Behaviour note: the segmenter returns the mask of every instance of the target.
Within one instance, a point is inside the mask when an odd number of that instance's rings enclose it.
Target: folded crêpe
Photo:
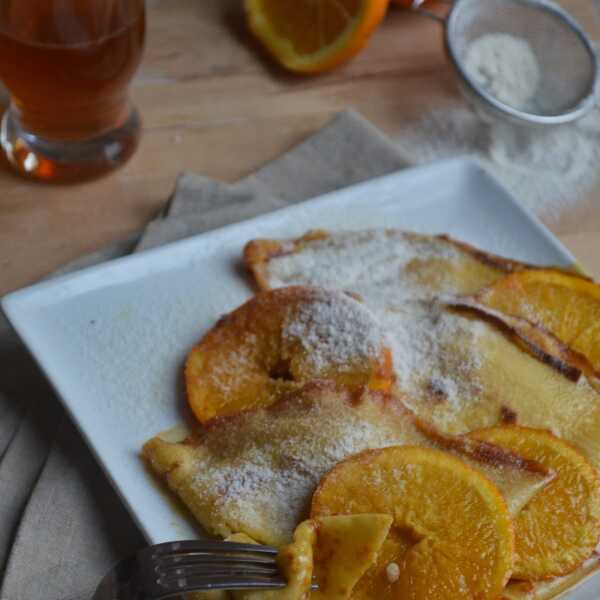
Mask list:
[[[573,443],[584,452],[596,467],[600,467],[600,385],[575,369],[563,369],[558,358],[538,350],[532,343],[517,344],[510,328],[482,311],[459,311],[449,306],[449,299],[472,294],[506,274],[531,267],[527,265],[488,254],[444,236],[428,236],[393,230],[367,230],[350,232],[312,232],[295,240],[254,240],[246,246],[244,259],[258,286],[262,289],[301,284],[341,289],[357,294],[379,319],[390,338],[398,392],[414,413],[444,432],[456,434],[504,422],[544,428]],[[536,331],[537,341],[543,341],[546,332]]]
[[[484,252],[474,247],[446,236],[431,236],[391,229],[373,229],[369,230],[328,232],[324,230],[310,231],[302,237],[290,240],[260,239],[250,241],[244,249],[244,262],[261,290],[292,285],[313,285],[328,288],[347,288],[368,299],[369,305],[392,306],[409,297],[420,297],[440,293],[469,294],[505,275],[531,266]]]
[[[342,459],[363,450],[401,444],[443,448],[455,453],[474,467],[482,471],[498,485],[512,514],[516,514],[551,477],[541,466],[485,443],[442,435],[429,426],[420,427],[418,420],[392,395],[366,391],[358,401],[347,389],[328,382],[314,382],[290,394],[273,405],[243,412],[233,416],[216,419],[183,442],[169,442],[158,436],[146,443],[143,452],[154,471],[165,478],[168,485],[183,501],[209,533],[225,537],[241,531],[260,542],[278,546],[288,543],[296,526],[308,515],[312,495],[321,478]]]

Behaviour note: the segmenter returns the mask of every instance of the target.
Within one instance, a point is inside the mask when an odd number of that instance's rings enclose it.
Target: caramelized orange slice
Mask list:
[[[593,552],[600,539],[600,480],[596,470],[581,453],[571,445],[546,431],[516,426],[505,426],[475,431],[468,436],[481,441],[486,441],[515,452],[527,459],[534,460],[555,472],[555,478],[533,497],[515,519],[516,560],[513,575],[515,579],[536,580],[567,574],[579,567]]]
[[[600,569],[600,556],[594,554],[577,569],[568,575],[548,580],[532,582],[530,581],[510,581],[503,593],[502,600],[548,600],[562,598],[566,598],[565,593],[573,594],[574,590],[585,582],[590,578],[596,575]]]
[[[394,522],[378,556],[376,564],[361,578],[354,590],[353,599],[360,600],[401,598],[405,600],[455,600],[459,598],[498,599],[510,576],[514,557],[514,538],[512,521],[505,502],[497,488],[484,476],[458,459],[438,450],[405,446],[395,446],[363,452],[339,463],[321,482],[313,497],[312,516],[368,513],[373,512],[393,515]]]
[[[309,73],[318,73],[332,68],[350,59],[364,47],[373,32],[385,15],[389,0],[292,0],[246,0],[245,4],[248,21],[251,30],[278,62],[283,66],[293,71]]]
[[[246,409],[269,405],[289,392],[312,380],[331,380],[359,393],[364,389],[387,391],[392,386],[392,355],[385,345],[382,331],[373,314],[358,301],[341,292],[298,286],[261,293],[219,321],[189,353],[185,368],[185,374],[188,402],[199,421],[205,422],[215,417],[231,415]]]
[[[561,272],[556,270],[526,270],[503,277],[477,294],[478,301],[493,309],[514,316],[524,318],[547,329],[561,341],[587,358],[597,374],[600,374],[600,285],[582,277]]]

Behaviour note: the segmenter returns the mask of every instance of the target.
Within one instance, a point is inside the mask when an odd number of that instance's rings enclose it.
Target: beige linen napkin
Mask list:
[[[114,562],[142,546],[144,541],[49,387],[0,314],[0,574],[4,570],[0,600],[86,600],[90,598],[99,579]],[[345,112],[304,142],[244,180],[232,185],[220,183],[201,176],[185,174],[179,178],[174,194],[160,217],[150,224],[142,235],[87,257],[62,269],[60,273],[69,272],[135,251],[139,251],[267,212],[354,183],[394,171],[406,165],[392,143],[379,131],[355,113]]]

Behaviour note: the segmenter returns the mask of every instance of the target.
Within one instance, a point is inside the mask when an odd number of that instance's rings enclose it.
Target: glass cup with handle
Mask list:
[[[134,152],[138,144],[141,128],[139,115],[129,100],[129,85],[141,61],[145,37],[145,0],[0,0],[0,77],[10,93],[10,104],[2,120],[0,143],[9,162],[16,170],[30,177],[50,182],[77,181],[100,176],[123,164]]]

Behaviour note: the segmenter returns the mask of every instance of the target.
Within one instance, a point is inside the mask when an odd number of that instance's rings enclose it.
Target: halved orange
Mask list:
[[[500,279],[477,294],[477,300],[489,307],[509,315],[524,318],[548,330],[564,343],[587,358],[596,373],[600,375],[600,285],[580,276],[574,275],[551,269],[527,270],[508,275]]]
[[[510,577],[514,556],[514,540],[513,525],[506,503],[498,490],[486,477],[457,458],[438,450],[408,446],[394,446],[376,450],[369,450],[341,462],[323,478],[313,497],[311,516],[318,516],[367,513],[373,512],[392,515],[394,521],[375,563],[358,582],[353,592],[352,600],[391,600],[397,598],[408,600],[474,598],[481,600],[497,600]]]
[[[516,557],[513,578],[526,580],[538,580],[567,574],[581,565],[593,552],[600,539],[600,481],[597,471],[582,454],[571,445],[546,431],[517,426],[502,426],[472,432],[469,437],[494,444],[515,452],[527,459],[534,460],[556,473],[554,479],[533,497],[515,518]]]
[[[362,49],[385,14],[389,0],[245,0],[245,6],[250,29],[279,63],[289,70],[307,73],[318,73],[332,68],[350,59]]]

